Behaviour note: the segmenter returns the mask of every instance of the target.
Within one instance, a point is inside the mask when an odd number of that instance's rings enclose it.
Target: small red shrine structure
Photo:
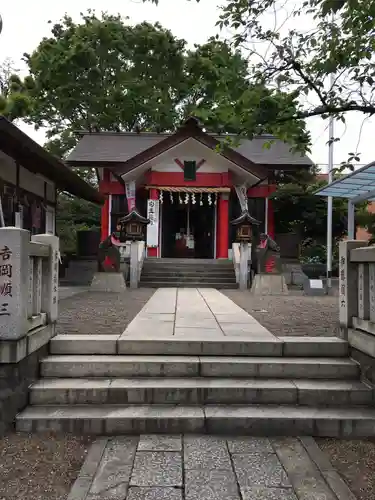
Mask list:
[[[205,132],[195,118],[189,118],[175,133],[123,133],[113,132],[83,133],[80,140],[68,158],[67,163],[76,167],[96,167],[100,181],[100,192],[107,197],[102,209],[101,236],[103,240],[116,229],[117,222],[136,206],[138,211],[149,220],[146,243],[149,257],[187,257],[213,259],[226,259],[236,237],[234,227],[228,222],[242,214],[236,187],[247,186],[248,205],[249,213],[261,223],[259,230],[274,238],[274,213],[272,203],[267,197],[275,190],[280,173],[311,167],[312,163],[309,157],[291,153],[289,145],[270,136],[260,136],[250,140],[228,135],[217,135]],[[270,140],[275,140],[268,150],[263,145]],[[231,148],[226,143],[225,138],[232,138]]]

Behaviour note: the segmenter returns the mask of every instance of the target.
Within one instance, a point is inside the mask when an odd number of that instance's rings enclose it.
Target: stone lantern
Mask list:
[[[244,210],[240,216],[232,221],[231,222],[232,225],[236,226],[237,230],[236,231],[236,238],[238,242],[243,243],[251,243],[253,240],[253,226],[258,226],[262,223],[251,216],[247,210]]]
[[[134,242],[144,240],[145,238],[145,227],[151,222],[146,218],[144,217],[134,208],[130,213],[122,218],[118,221],[121,226],[121,235],[120,237],[121,241],[125,240],[130,240]]]
[[[122,218],[118,222],[121,227],[121,234],[120,239],[123,241],[131,240],[130,249],[130,288],[137,288],[141,267],[142,267],[143,257],[145,250],[140,244],[141,241],[145,240],[145,228],[150,223],[149,219],[144,217],[134,208],[130,213]]]
[[[259,226],[260,222],[249,214],[248,210],[244,210],[239,217],[230,222],[232,225],[236,226],[236,240],[240,243],[239,256],[239,262],[234,262],[239,268],[239,287],[242,291],[248,288],[249,278],[249,270],[251,266],[251,245],[249,249],[249,243],[252,243],[254,235],[253,230],[253,226]]]

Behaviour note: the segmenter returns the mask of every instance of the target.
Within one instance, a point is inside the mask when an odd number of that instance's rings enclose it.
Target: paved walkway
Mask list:
[[[255,339],[277,339],[273,335],[249,314],[216,289],[205,288],[201,289],[187,288],[159,288],[140,312],[127,327],[123,336],[140,334],[154,336],[184,336],[204,338],[211,337],[245,336]]]
[[[356,500],[353,495],[312,438],[279,438],[273,439],[245,437],[227,439],[210,436],[192,436],[143,435],[136,437],[100,438],[92,445],[79,476],[67,500]]]

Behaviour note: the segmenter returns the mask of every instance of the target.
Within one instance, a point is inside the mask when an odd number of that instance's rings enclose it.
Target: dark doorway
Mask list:
[[[209,259],[214,258],[215,226],[215,218],[216,206],[213,201],[211,206],[205,198],[203,206],[198,198],[195,204],[190,200],[185,205],[185,196],[182,192],[181,197],[175,196],[172,203],[170,197],[164,196],[162,207],[162,257],[171,258],[194,258]]]

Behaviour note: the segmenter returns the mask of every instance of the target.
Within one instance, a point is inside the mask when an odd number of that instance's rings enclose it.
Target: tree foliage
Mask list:
[[[140,130],[167,131],[173,130],[188,115],[194,114],[204,119],[209,127],[218,131],[225,126],[226,130],[249,136],[264,131],[276,134],[303,149],[310,141],[302,120],[294,122],[293,127],[266,119],[265,115],[272,115],[266,106],[285,105],[294,110],[297,103],[295,96],[267,88],[263,83],[254,83],[249,77],[247,60],[227,43],[212,37],[206,44],[187,51],[185,41],[177,38],[158,24],[153,25],[145,22],[134,26],[127,25],[119,15],[102,14],[100,18],[90,10],[77,24],[68,15],[52,27],[51,37],[43,39],[33,54],[25,55],[33,82],[33,110],[30,121],[38,127],[47,126],[51,151],[60,156],[74,145],[76,138],[74,134],[77,130],[126,131]],[[259,123],[259,107],[264,115],[263,124]]]
[[[275,83],[281,87],[291,89],[299,95],[313,95],[318,104],[309,105],[301,101],[296,113],[291,114],[285,111],[277,117],[280,121],[319,115],[326,116],[330,114],[343,119],[343,113],[351,111],[360,111],[369,115],[375,113],[375,103],[372,93],[375,77],[375,61],[374,57],[375,45],[375,3],[371,0],[302,0],[289,13],[296,26],[283,36],[279,26],[275,21],[275,29],[269,29],[264,22],[265,16],[274,13],[277,23],[277,13],[283,5],[277,0],[235,0],[225,3],[219,23],[221,27],[228,26],[237,29],[233,41],[236,46],[245,46],[249,42],[261,42],[270,48],[266,58],[262,57],[253,68],[257,81],[270,85]],[[298,20],[302,15],[309,16],[312,22],[310,30],[298,28]],[[250,51],[254,61],[258,58],[258,51],[252,47]],[[327,84],[327,76],[334,74],[333,84]]]
[[[257,111],[250,121],[273,130],[279,137],[308,144],[310,139],[305,132],[302,120],[311,116],[334,117],[344,122],[347,112],[360,111],[367,117],[375,114],[375,98],[374,94],[375,74],[375,2],[371,0],[303,0],[296,2],[281,0],[224,0],[218,26],[234,31],[232,43],[249,54],[251,80],[267,91],[259,94],[259,106],[254,108],[252,99],[245,95],[242,104]],[[307,29],[301,17],[311,20],[311,29]],[[288,20],[293,27],[289,31],[282,28]],[[345,167],[353,167],[353,155]],[[332,83],[328,82],[330,75],[334,75]],[[252,123],[246,123],[251,130]],[[159,0],[150,0],[157,4]]]
[[[32,90],[33,82],[29,76],[23,80],[17,75],[12,60],[7,57],[0,65],[0,114],[4,116],[11,121],[27,116],[30,112],[31,108],[30,91]]]
[[[271,196],[275,212],[276,232],[280,233],[291,232],[296,232],[299,236],[301,241],[310,238],[324,243],[327,233],[327,203],[325,198],[313,194],[327,183],[323,180],[317,180],[312,178],[307,182],[302,182],[298,179],[280,184],[276,192]],[[347,227],[347,202],[345,199],[335,198],[333,204],[333,221],[332,226],[334,239],[338,239],[346,233]]]

